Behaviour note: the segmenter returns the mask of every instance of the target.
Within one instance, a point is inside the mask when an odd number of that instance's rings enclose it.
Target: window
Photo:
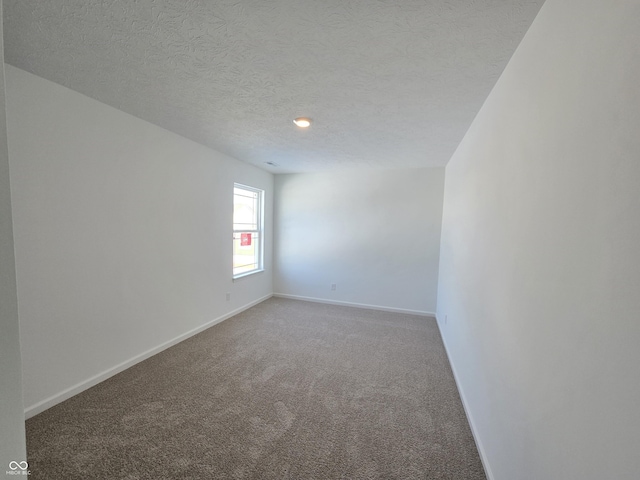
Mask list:
[[[264,191],[244,185],[234,184],[233,211],[233,279],[263,270],[263,244],[262,240],[263,234],[262,230],[263,204]]]

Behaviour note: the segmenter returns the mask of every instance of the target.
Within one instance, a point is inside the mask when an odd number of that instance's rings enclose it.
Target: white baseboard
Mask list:
[[[349,302],[302,296],[279,293],[274,293],[273,296],[278,297],[312,302],[360,308],[408,314],[431,317],[435,318],[436,314],[433,312],[405,309],[399,308],[365,304]]]
[[[454,362],[451,356],[444,336],[442,333],[441,326],[442,324],[436,313],[436,318],[439,332],[446,352],[461,400],[478,452],[484,469],[487,480],[494,480],[494,477],[490,467],[489,462],[482,444],[477,432],[473,418],[468,407],[464,390],[459,380]]]
[[[25,419],[30,418],[65,400],[70,398],[146,359],[219,323],[270,298],[273,295],[269,294],[223,315],[157,346],[142,353],[130,359],[104,371],[54,395],[25,409]]]

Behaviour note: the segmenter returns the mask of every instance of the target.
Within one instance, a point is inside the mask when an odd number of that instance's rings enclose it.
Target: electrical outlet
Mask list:
[[[226,293],[226,301],[230,301],[230,295],[231,297],[230,293]]]
[[[334,283],[331,284],[331,289],[332,291],[336,291],[337,285]]]
[[[445,315],[445,322],[443,323],[447,324],[448,320],[448,315]]]

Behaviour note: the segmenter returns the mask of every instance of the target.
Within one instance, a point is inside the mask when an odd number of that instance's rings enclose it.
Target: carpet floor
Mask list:
[[[283,299],[272,298],[138,364],[25,422],[31,479],[460,479],[486,479],[436,324],[432,318]]]

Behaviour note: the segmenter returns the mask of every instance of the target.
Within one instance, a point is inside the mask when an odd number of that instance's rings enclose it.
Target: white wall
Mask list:
[[[438,307],[438,319],[485,461],[496,480],[640,479],[640,373],[640,49],[640,3],[635,0],[548,0],[446,169]]]
[[[29,73],[7,66],[7,107],[19,307],[23,352],[24,397],[28,415],[39,411],[104,378],[164,344],[272,293],[271,239],[273,175],[233,159]],[[266,271],[232,283],[231,258],[232,189],[234,180],[266,190]],[[231,301],[225,301],[225,292],[231,293]]]
[[[5,97],[2,26],[2,0],[0,0],[0,472],[8,470],[10,461],[23,462],[26,458],[24,421],[22,392],[20,343],[17,298],[12,217],[11,206],[5,108]]]
[[[275,238],[275,263],[274,292],[278,294],[417,312],[435,312],[444,175],[442,167],[398,170],[379,170],[315,174],[276,175]],[[337,286],[334,292],[330,287],[334,282]]]

